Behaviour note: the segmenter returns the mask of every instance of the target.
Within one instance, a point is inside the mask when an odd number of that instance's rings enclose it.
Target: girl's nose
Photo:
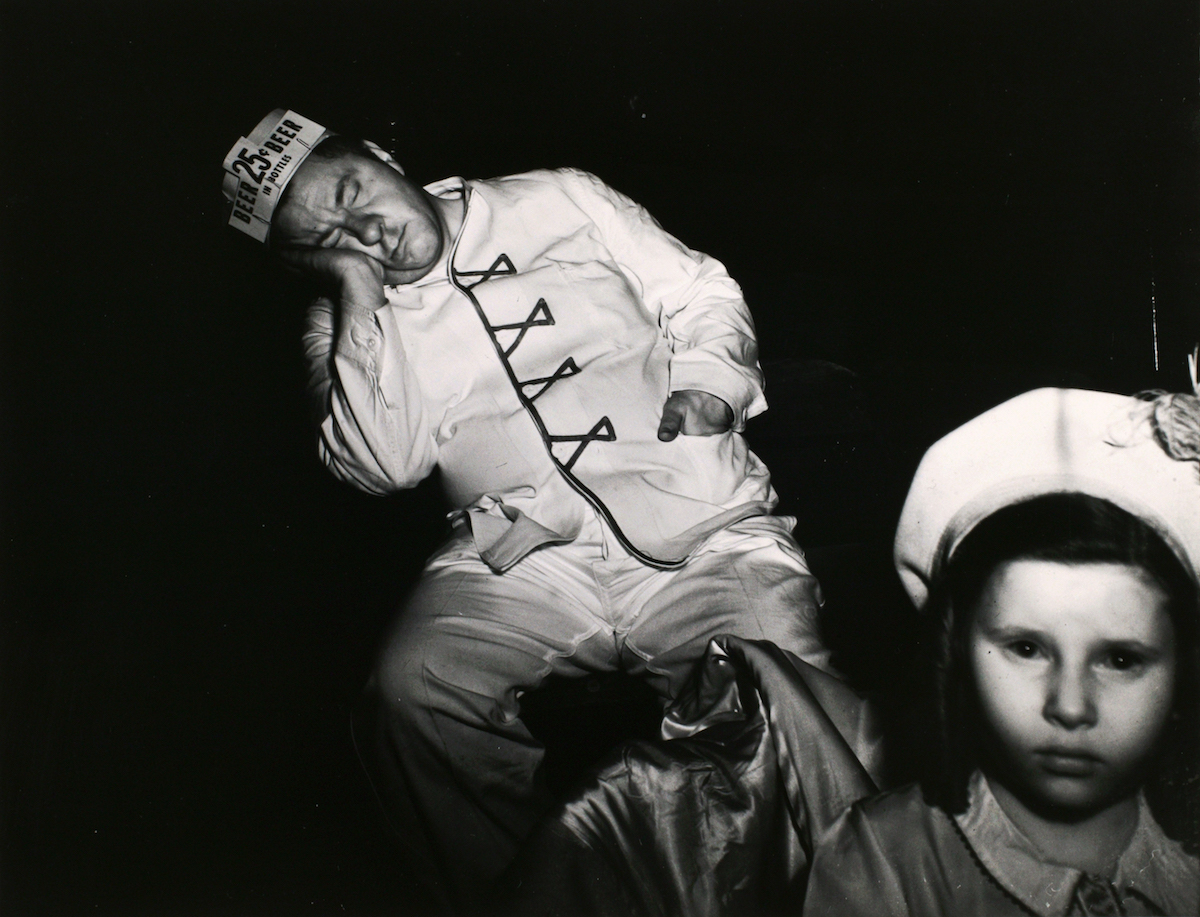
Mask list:
[[[1077,671],[1061,668],[1052,675],[1048,684],[1044,714],[1048,720],[1068,729],[1073,729],[1095,725],[1097,713],[1091,676],[1085,671]]]

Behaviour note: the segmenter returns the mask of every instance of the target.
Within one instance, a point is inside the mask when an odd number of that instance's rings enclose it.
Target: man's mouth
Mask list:
[[[405,235],[407,227],[403,225],[397,235],[395,243],[389,256],[390,263],[399,266],[400,264],[401,248]]]

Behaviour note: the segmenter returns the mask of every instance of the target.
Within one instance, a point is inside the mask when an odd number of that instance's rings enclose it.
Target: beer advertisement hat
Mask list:
[[[229,225],[265,244],[269,235],[271,219],[285,187],[314,147],[330,133],[321,125],[290,110],[276,109],[266,116],[247,136],[241,137],[224,159],[223,193],[231,205]]]

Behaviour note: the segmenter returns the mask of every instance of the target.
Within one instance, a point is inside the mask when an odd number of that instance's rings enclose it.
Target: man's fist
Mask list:
[[[732,408],[720,398],[700,390],[682,390],[671,394],[665,403],[657,435],[660,441],[673,441],[678,434],[706,436],[727,432],[731,428],[734,417]]]
[[[330,294],[341,304],[351,304],[373,309],[377,308],[386,301],[383,291],[384,269],[380,262],[362,253],[339,248],[284,248],[279,253],[285,265],[312,278],[327,288]]]

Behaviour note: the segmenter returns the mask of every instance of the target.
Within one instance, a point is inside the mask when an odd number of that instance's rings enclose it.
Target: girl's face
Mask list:
[[[1066,564],[1049,561],[1020,559],[999,565],[986,583],[969,634],[969,656],[988,738],[986,754],[999,757],[988,773],[1028,805],[1088,816],[1127,796],[1139,786],[1142,770],[1169,715],[1174,692],[1176,661],[1174,628],[1167,612],[1167,596],[1140,568],[1111,563]]]

